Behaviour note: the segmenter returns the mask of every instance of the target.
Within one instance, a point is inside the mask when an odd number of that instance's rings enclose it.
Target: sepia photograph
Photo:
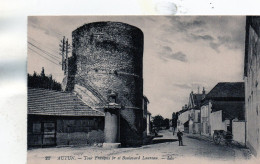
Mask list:
[[[27,33],[27,163],[76,163],[116,161],[140,162],[147,162],[178,161],[184,159],[192,159],[219,162],[247,162],[259,156],[260,152],[259,115],[259,92],[258,81],[260,81],[259,65],[260,41],[260,17],[256,16],[28,16]]]

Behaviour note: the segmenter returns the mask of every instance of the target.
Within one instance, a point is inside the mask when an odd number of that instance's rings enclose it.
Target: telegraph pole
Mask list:
[[[69,43],[68,42],[68,38],[66,39],[64,35],[62,41],[61,39],[60,49],[61,53],[60,53],[62,56],[62,69],[64,72],[65,75],[68,71],[68,59],[69,49],[71,48]]]
[[[61,43],[60,46],[59,44],[60,48],[61,53],[60,53],[62,56],[62,70],[64,70],[65,65],[64,60],[65,46],[65,37],[64,35],[62,41],[61,39]]]
[[[69,49],[71,48],[69,42],[68,44],[68,39],[67,37],[65,48],[66,46],[66,54],[65,65],[66,63],[65,68],[65,73],[64,71],[65,74],[68,73],[68,57]]]

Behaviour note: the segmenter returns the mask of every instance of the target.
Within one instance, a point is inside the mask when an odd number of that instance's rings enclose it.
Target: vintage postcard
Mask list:
[[[259,66],[260,26],[260,17],[248,16],[28,16],[28,32],[27,36],[28,58],[27,68],[28,72],[27,160],[28,164],[42,163],[133,162],[171,162],[182,163],[188,161],[192,163],[201,161],[206,162],[247,162],[258,157],[260,153],[259,114],[259,91],[258,82],[260,78]]]

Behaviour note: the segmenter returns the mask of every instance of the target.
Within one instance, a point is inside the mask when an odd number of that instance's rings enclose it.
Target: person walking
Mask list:
[[[183,146],[183,143],[182,138],[183,134],[179,129],[177,135],[179,142],[179,146]]]

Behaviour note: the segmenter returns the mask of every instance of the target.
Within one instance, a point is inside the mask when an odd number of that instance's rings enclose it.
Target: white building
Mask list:
[[[246,146],[249,147],[255,156],[259,156],[260,152],[260,134],[259,130],[260,126],[260,95],[260,90],[259,86],[260,78],[260,37],[259,39],[260,33],[260,17],[247,17],[246,24],[246,38],[245,51],[244,70],[245,92],[246,117]]]

